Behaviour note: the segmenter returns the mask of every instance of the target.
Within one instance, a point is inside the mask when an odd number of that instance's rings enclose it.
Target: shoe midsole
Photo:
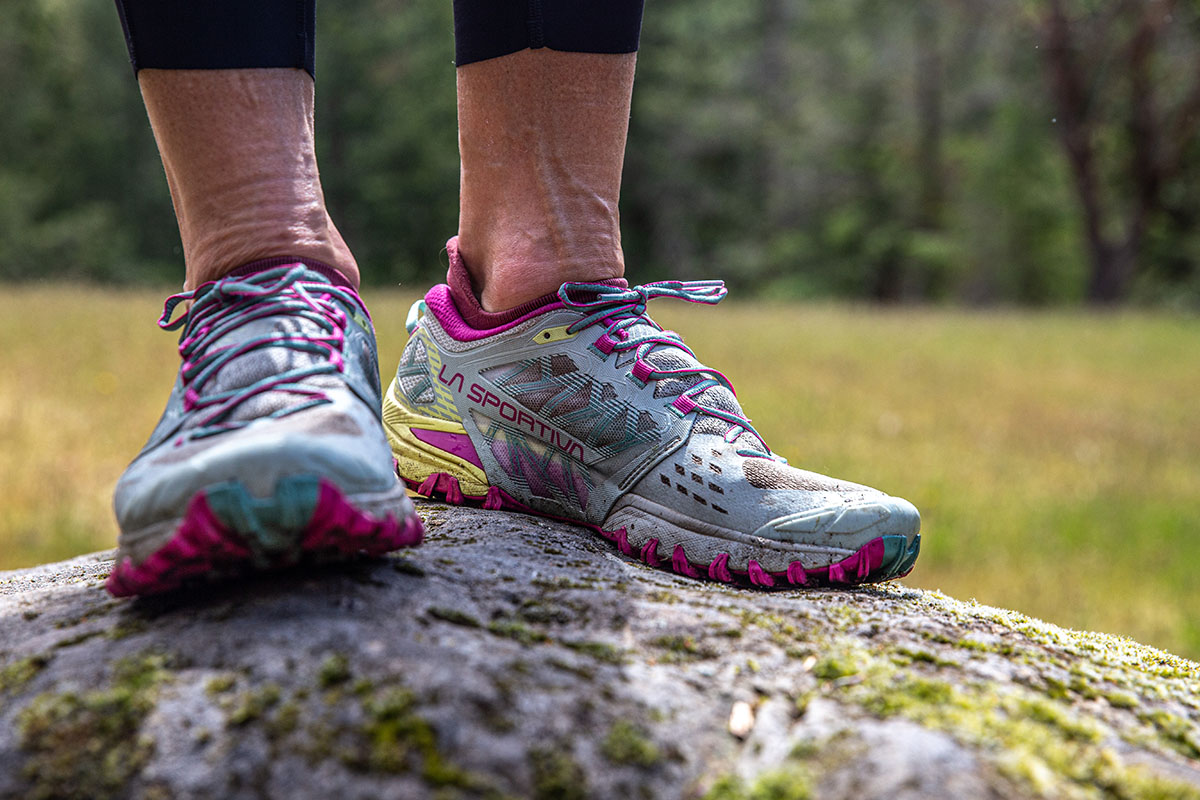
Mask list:
[[[659,541],[657,552],[660,558],[669,558],[676,545],[683,545],[687,557],[694,563],[708,563],[719,554],[728,553],[730,569],[746,572],[749,560],[753,559],[768,572],[784,572],[792,562],[799,561],[808,569],[824,567],[850,556],[871,538],[843,547],[777,542],[727,528],[721,528],[693,519],[643,497],[631,494],[626,496],[619,507],[610,514],[602,526],[606,531],[625,528],[628,541],[635,550],[639,550],[652,538]]]
[[[397,472],[403,478],[419,484],[435,473],[446,473],[457,479],[464,494],[475,496],[485,495],[490,487],[487,477],[483,470],[463,458],[423,441],[413,433],[413,429],[467,436],[466,428],[460,423],[419,414],[408,407],[400,396],[397,384],[394,380],[383,398],[383,426],[397,464]]]
[[[122,531],[119,537],[117,559],[118,563],[127,557],[135,564],[140,564],[168,543],[174,536],[186,517],[185,513],[146,526],[132,531]],[[400,518],[415,513],[403,482],[398,481],[394,486],[385,491],[353,494],[345,497],[346,501],[355,508],[376,517],[383,517],[390,513]],[[293,532],[298,537],[306,531],[307,519],[304,524],[297,526]],[[193,497],[206,494],[216,486],[199,489]],[[307,476],[288,476],[285,480]],[[223,487],[230,482],[222,482]]]

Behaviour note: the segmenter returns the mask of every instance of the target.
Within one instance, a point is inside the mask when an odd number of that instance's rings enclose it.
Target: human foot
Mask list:
[[[168,299],[160,325],[169,331],[183,327],[179,348],[184,363],[163,415],[149,441],[118,482],[113,503],[120,527],[118,555],[106,587],[114,595],[150,594],[172,590],[186,580],[290,564],[302,558],[322,559],[364,553],[375,555],[420,542],[423,528],[394,471],[392,457],[380,426],[380,392],[373,327],[356,292],[331,270],[316,271],[294,262],[248,275],[227,277]],[[188,300],[191,308],[175,322],[168,322],[175,307]]]

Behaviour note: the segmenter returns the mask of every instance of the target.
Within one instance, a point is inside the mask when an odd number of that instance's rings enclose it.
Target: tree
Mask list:
[[[1187,160],[1200,123],[1200,40],[1196,6],[1172,0],[1119,0],[1099,5],[1073,0],[1045,0],[1039,21],[1050,91],[1056,108],[1059,139],[1071,169],[1074,186],[1083,217],[1086,245],[1091,264],[1087,296],[1095,304],[1112,304],[1125,298],[1142,262],[1149,231],[1169,213],[1167,198],[1171,185],[1194,177],[1195,166]]]

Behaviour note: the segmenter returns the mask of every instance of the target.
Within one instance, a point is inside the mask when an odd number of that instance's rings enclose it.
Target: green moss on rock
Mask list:
[[[614,764],[644,767],[651,767],[660,762],[662,757],[659,748],[644,732],[626,720],[618,720],[613,724],[601,745],[601,751],[605,758]]]
[[[572,756],[568,747],[534,748],[528,752],[528,760],[532,776],[533,800],[586,800],[588,796],[586,776],[582,769]]]
[[[44,653],[24,658],[9,664],[0,669],[0,694],[11,693],[18,691],[37,675],[51,661],[52,656]]]
[[[703,796],[703,800],[811,800],[813,793],[812,779],[807,770],[797,765],[789,765],[783,768],[762,773],[749,782],[735,776],[725,776],[718,780]]]
[[[1200,799],[1200,791],[1182,783],[1154,777],[1140,767],[1125,765],[1113,751],[1103,746],[1104,732],[1099,723],[1077,712],[1068,697],[1027,687],[1001,687],[986,681],[952,683],[897,666],[886,649],[870,654],[846,642],[816,664],[813,671],[823,678],[854,677],[825,684],[823,691],[838,701],[854,704],[879,717],[901,716],[931,729],[942,731],[974,749],[991,754],[998,771],[1025,788],[1031,796],[1054,797],[1080,794],[1119,798],[1174,797]],[[1161,715],[1153,723],[1179,734],[1187,726],[1173,726]]]
[[[281,696],[281,689],[277,684],[269,683],[243,693],[239,696],[228,718],[229,725],[241,726],[261,718],[267,710],[278,704]]]
[[[430,617],[453,624],[465,627],[476,628],[482,627],[479,621],[474,617],[462,611],[452,608],[438,607],[434,606],[427,609],[427,613]]]
[[[138,735],[144,718],[154,707],[157,687],[169,677],[166,658],[160,654],[146,654],[118,661],[112,671],[112,685],[108,688],[82,692],[47,693],[39,696],[17,715],[17,723],[20,745],[28,756],[22,772],[30,782],[29,796],[33,798],[102,799],[120,795],[131,778],[135,776],[153,752],[153,744]]]
[[[719,655],[716,651],[700,645],[693,636],[687,635],[674,634],[660,636],[652,640],[650,644],[656,647],[666,650],[667,654],[659,660],[665,663],[677,663],[707,659],[715,657]]]
[[[487,625],[487,630],[492,634],[512,639],[522,644],[527,645],[546,642],[550,638],[540,631],[534,630],[522,622],[514,620],[497,620]]]
[[[320,687],[324,689],[332,688],[347,681],[351,676],[348,659],[344,654],[334,653],[326,657],[319,666],[317,674],[317,680]]]

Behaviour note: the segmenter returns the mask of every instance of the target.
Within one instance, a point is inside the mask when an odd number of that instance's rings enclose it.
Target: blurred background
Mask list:
[[[656,309],[708,362],[726,371],[768,442],[799,466],[870,484],[913,500],[924,513],[923,558],[908,583],[1031,613],[1064,625],[1109,630],[1200,658],[1200,420],[1200,17],[1197,3],[1148,0],[647,0],[621,213],[631,279],[724,277],[735,298],[714,309]],[[0,346],[0,570],[111,546],[116,533],[108,507],[112,484],[157,419],[176,368],[172,337],[152,327],[163,296],[182,281],[181,252],[162,171],[111,3],[79,0],[0,0]],[[318,4],[318,151],[330,210],[358,257],[379,331],[385,373],[400,353],[406,304],[445,273],[444,240],[456,230],[457,163],[450,2],[327,1]]]

